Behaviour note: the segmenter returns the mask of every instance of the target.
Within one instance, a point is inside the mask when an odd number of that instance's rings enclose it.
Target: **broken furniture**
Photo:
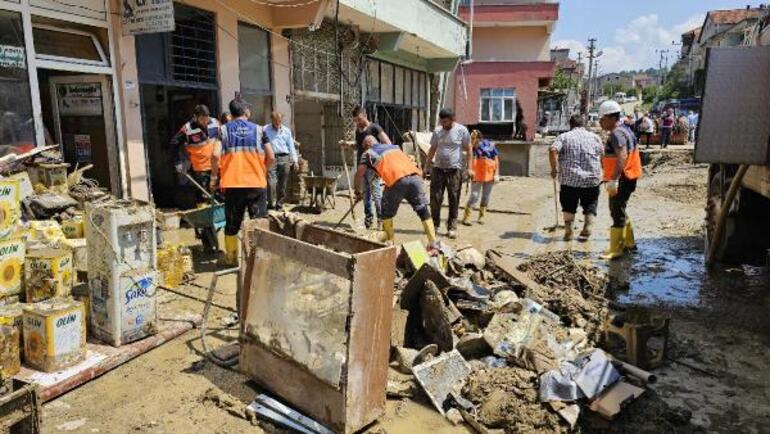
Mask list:
[[[33,434],[41,433],[41,408],[35,385],[19,380],[13,379],[11,380],[4,380],[2,386],[0,386],[0,427],[2,427],[4,432],[14,433]]]
[[[241,297],[241,348],[239,369],[295,408],[339,433],[350,433],[360,430],[384,414],[390,346],[390,329],[397,248],[304,223],[271,217],[270,221],[251,221],[244,230],[243,293]]]
[[[605,323],[605,343],[611,345],[615,337],[623,340],[625,344],[625,354],[617,357],[643,369],[653,369],[663,364],[668,344],[670,318],[664,315],[651,313],[645,309],[632,309],[608,318]]]

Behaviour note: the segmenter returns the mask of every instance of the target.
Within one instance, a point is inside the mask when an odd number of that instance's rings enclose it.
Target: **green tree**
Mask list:
[[[570,74],[565,74],[563,70],[557,70],[551,83],[550,88],[552,90],[564,90],[577,89],[578,83],[578,78],[573,78]]]

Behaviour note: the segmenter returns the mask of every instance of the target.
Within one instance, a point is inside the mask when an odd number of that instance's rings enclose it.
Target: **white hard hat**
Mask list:
[[[608,115],[622,112],[622,108],[615,100],[609,100],[602,103],[599,108],[599,113],[600,117]]]

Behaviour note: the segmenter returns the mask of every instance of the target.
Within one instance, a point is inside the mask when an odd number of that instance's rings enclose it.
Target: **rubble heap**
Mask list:
[[[605,296],[608,280],[602,271],[591,264],[577,260],[571,252],[550,253],[534,257],[518,265],[492,250],[485,255],[471,248],[453,251],[443,246],[429,253],[412,243],[403,245],[399,271],[403,277],[396,285],[397,305],[394,311],[391,373],[388,388],[389,397],[412,398],[424,393],[437,410],[454,423],[465,422],[477,432],[568,432],[579,428],[578,417],[590,409],[590,419],[611,419],[646,391],[645,384],[634,367],[616,360],[597,347],[605,321],[610,314]]]

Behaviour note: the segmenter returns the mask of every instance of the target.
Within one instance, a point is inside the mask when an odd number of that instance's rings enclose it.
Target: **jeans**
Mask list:
[[[281,155],[276,157],[275,161],[268,171],[268,183],[269,187],[268,194],[268,207],[279,209],[283,207],[286,196],[287,187],[293,165],[293,161],[290,155]]]
[[[372,222],[374,218],[375,212],[378,219],[382,219],[382,207],[381,207],[383,191],[382,182],[375,171],[371,169],[367,169],[364,176],[363,195],[365,221]]]
[[[672,128],[667,128],[663,127],[665,128],[661,128],[661,147],[663,148],[667,147],[670,141],[672,133]]]
[[[234,236],[238,234],[244,217],[245,211],[249,213],[250,218],[254,219],[266,217],[267,213],[267,189],[263,188],[230,188],[225,190],[225,212],[226,216],[225,235]]]
[[[616,195],[609,198],[609,206],[614,228],[623,228],[626,224],[627,218],[626,208],[631,195],[636,190],[637,180],[629,180],[622,177],[620,178],[618,186],[618,192]]]
[[[578,206],[582,206],[585,215],[597,215],[598,200],[600,193],[600,186],[582,188],[565,185],[561,185],[561,189],[559,193],[560,204],[563,212],[572,214],[576,214]]]
[[[449,210],[447,224],[447,230],[456,230],[457,226],[457,221],[462,183],[462,169],[444,169],[433,167],[431,172],[430,195],[430,208],[435,227],[440,228],[440,219],[441,209],[443,202],[444,192],[447,192],[449,204]]]
[[[431,218],[431,214],[428,206],[428,202],[423,189],[423,182],[421,177],[417,175],[409,175],[400,179],[391,187],[385,187],[382,200],[382,219],[391,219],[395,217],[402,200],[405,199],[420,218],[423,221]]]
[[[471,187],[471,191],[467,203],[467,207],[473,207],[478,203],[480,198],[481,202],[480,206],[487,207],[489,204],[494,183],[493,181],[487,182],[477,182],[473,181]]]
[[[697,126],[692,126],[690,127],[689,128],[688,135],[689,135],[688,139],[690,143],[694,143],[695,141]]]

